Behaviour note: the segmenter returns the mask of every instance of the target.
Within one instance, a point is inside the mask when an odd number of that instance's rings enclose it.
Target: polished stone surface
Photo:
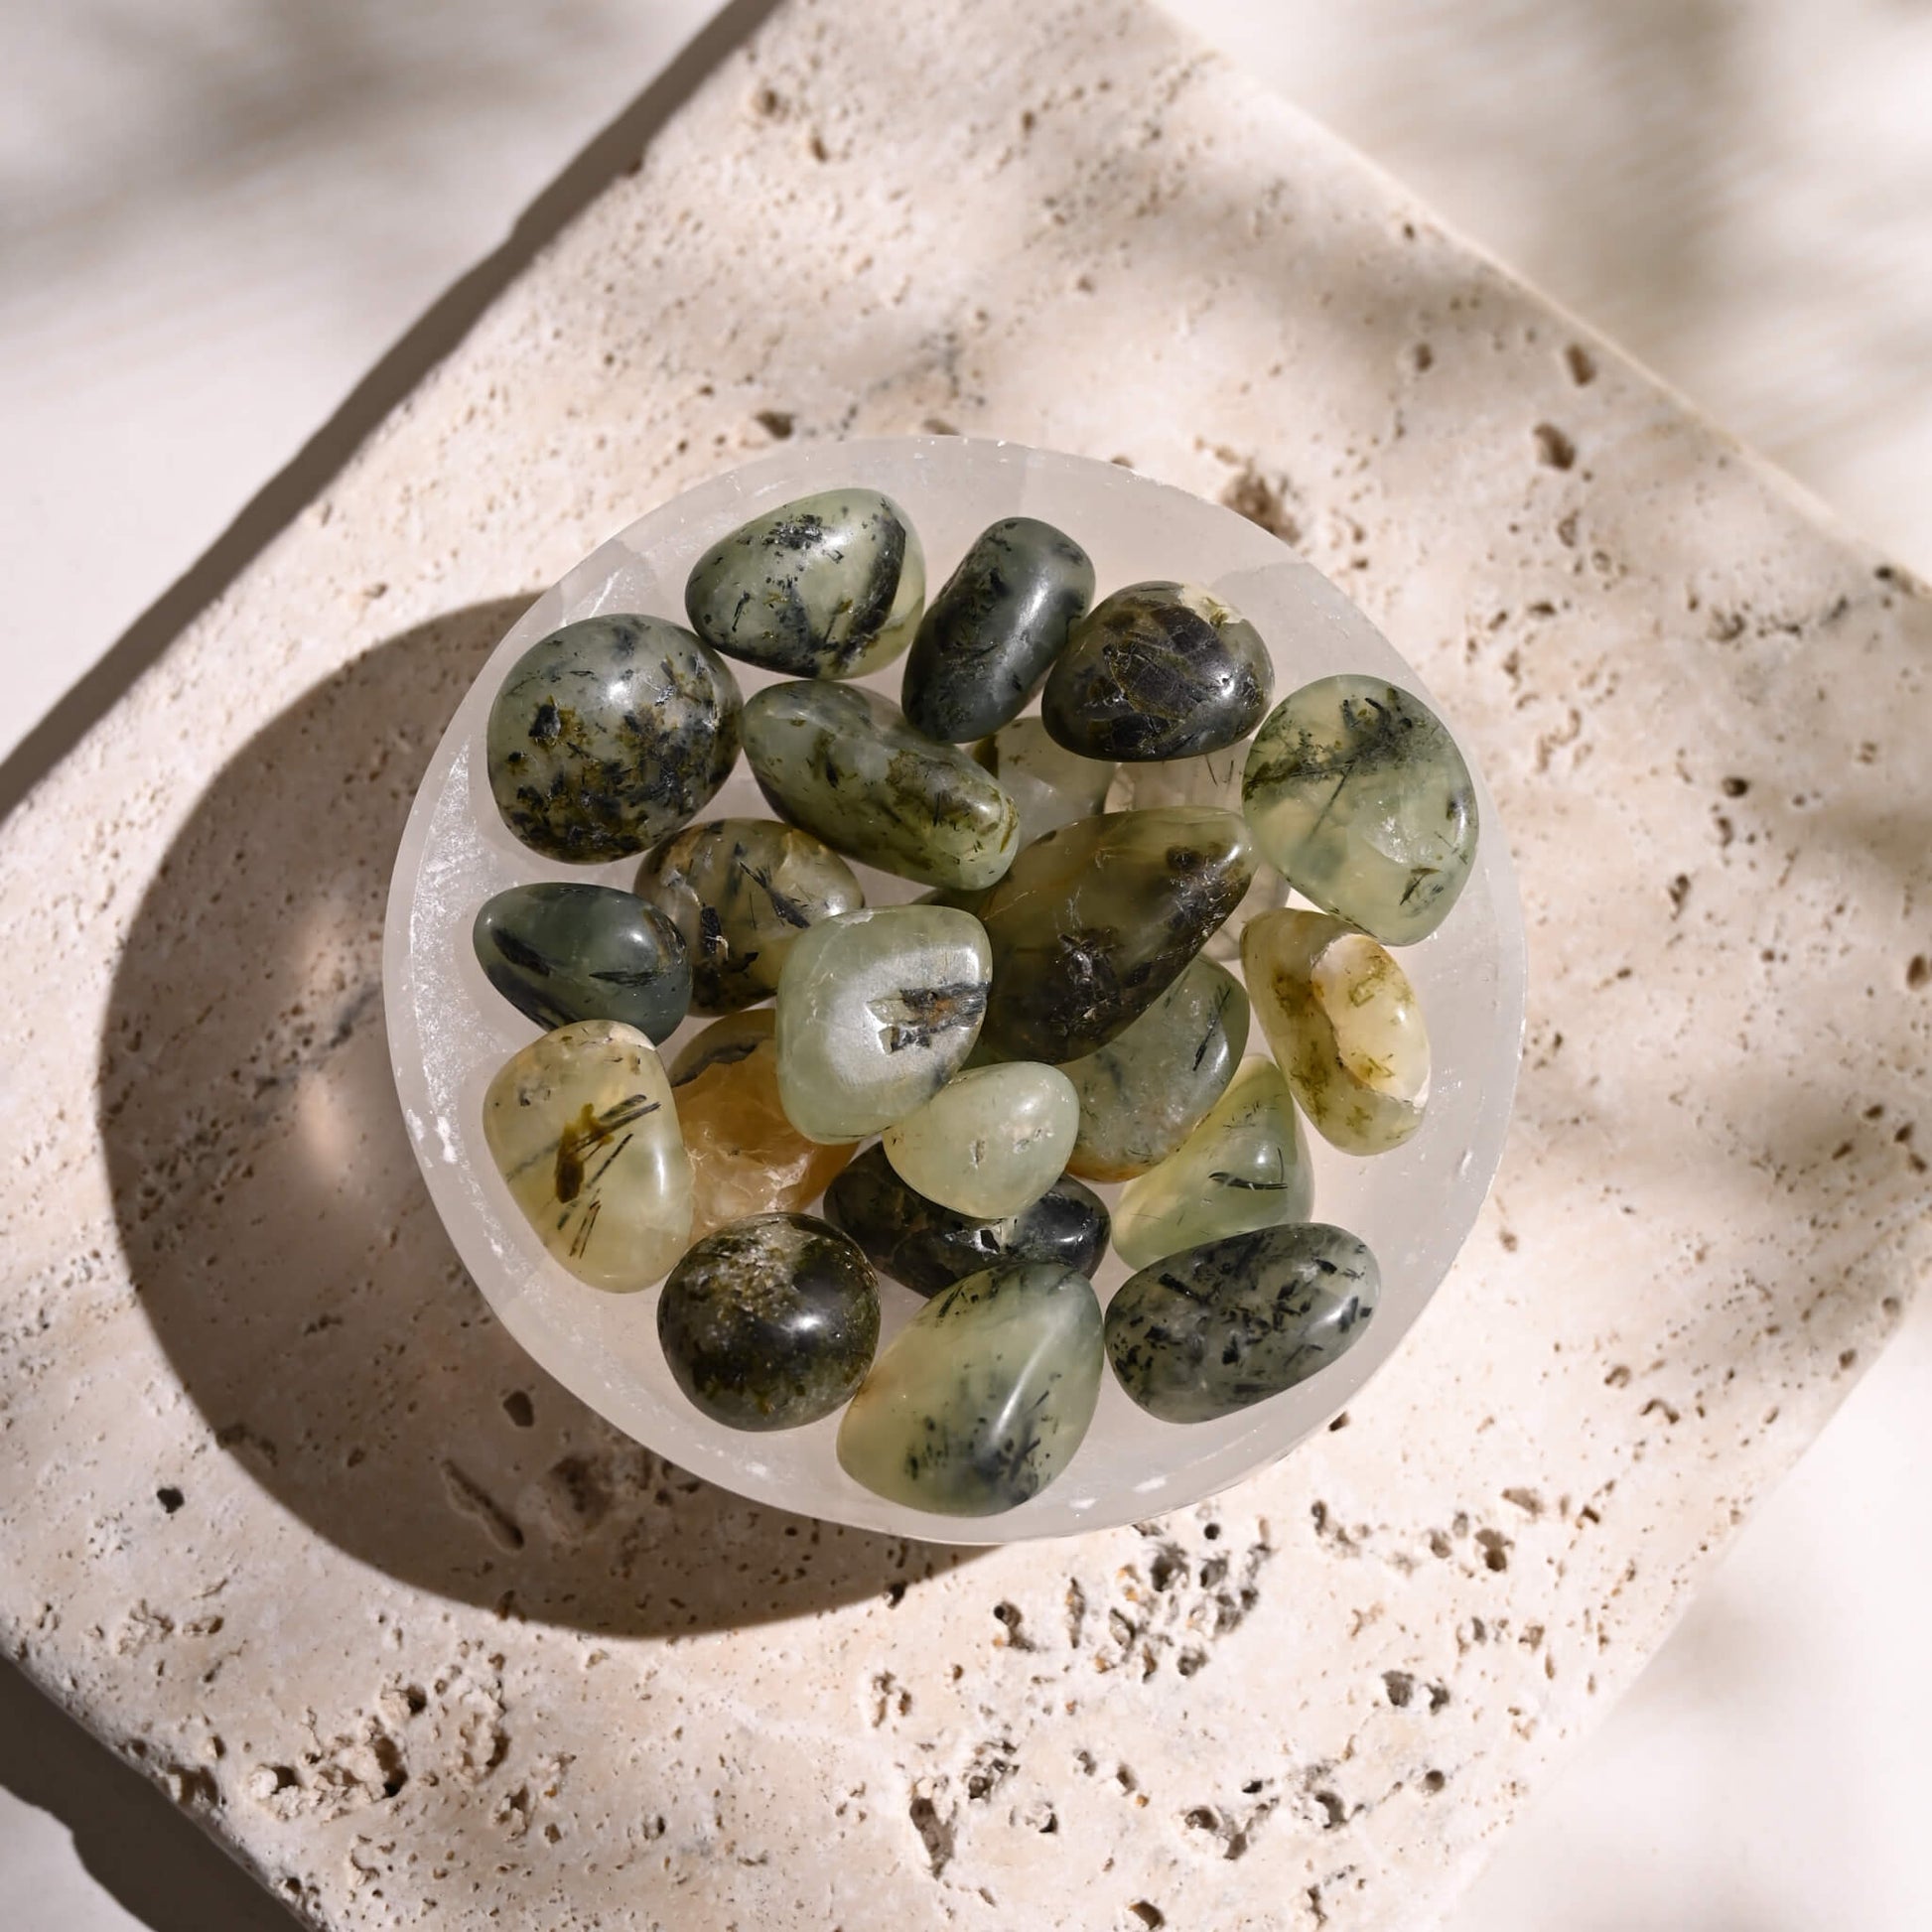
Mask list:
[[[1273,1059],[1257,1057],[1246,1060],[1201,1122],[1173,1156],[1126,1184],[1115,1209],[1115,1247],[1131,1268],[1144,1268],[1166,1256],[1224,1237],[1308,1218],[1312,1200],[1312,1174],[1306,1138],[1287,1083]]]
[[[1244,967],[1254,1012],[1300,1107],[1322,1136],[1344,1152],[1366,1156],[1389,1151],[1410,1139],[1422,1124],[1430,1091],[1431,1049],[1422,1008],[1398,960],[1379,943],[1330,915],[1284,908],[1250,924],[1243,936]]]
[[[1084,549],[1064,532],[1035,518],[1016,516],[994,523],[977,538],[951,576],[931,600],[905,663],[901,705],[914,728],[935,739],[958,743],[984,738],[1019,715],[1067,643],[1070,626],[1087,611],[1094,589],[1094,568]]]
[[[769,1431],[798,1427],[833,1413],[855,1392],[872,1362],[880,1331],[880,1306],[874,1270],[853,1240],[824,1222],[802,1214],[774,1213],[735,1222],[697,1241],[672,1270],[657,1304],[657,1332],[667,1363],[684,1394],[706,1415],[732,1429]]]
[[[1244,1052],[1250,1025],[1249,1001],[1240,983],[1216,962],[1197,956],[1140,1018],[1107,1044],[1061,1068],[1076,1089],[1080,1116],[1078,1138],[1067,1168],[1084,1178],[1112,1181],[1140,1174],[1174,1152],[1225,1089]]]
[[[1243,781],[1246,814],[1264,854],[1306,897],[1392,945],[1412,944],[1434,932],[1452,907],[1473,863],[1479,826],[1473,781],[1452,737],[1421,699],[1383,679],[1343,673],[1303,686],[1278,705],[1254,739]]]
[[[1252,624],[1215,595],[1197,586],[1151,580],[1112,593],[1075,625],[1068,646],[1051,667],[1042,696],[1041,715],[1049,732],[1063,747],[1088,757],[1140,761],[1187,758],[1227,747],[1251,733],[1264,715],[1274,683],[1274,667],[1266,645]]]
[[[718,1015],[750,1006],[774,995],[786,951],[796,934],[815,922],[864,906],[864,893],[846,861],[809,833],[772,820],[727,818],[687,827],[646,854],[635,880],[636,893],[666,915],[683,939],[690,961],[693,1012]]]
[[[923,1104],[960,1069],[979,1035],[991,979],[991,953],[985,930],[971,914],[943,906],[902,905],[849,913],[810,928],[795,941],[782,974],[776,1006],[778,1076],[784,1112],[801,1133],[818,1142],[851,1142],[880,1131]]]
[[[514,1007],[546,1031],[586,1019],[606,1019],[631,1026],[660,1043],[681,1024],[690,1006],[693,974],[682,936],[661,912],[629,893],[580,882],[542,882],[509,889],[490,897],[477,913],[472,946],[486,978]]]
[[[593,865],[633,855],[687,823],[722,786],[738,756],[741,698],[735,679],[720,658],[683,627],[655,617],[611,615],[569,623],[531,646],[511,667],[492,704],[486,728],[486,776],[502,820],[523,843],[549,858]]]
[[[875,489],[852,487],[804,496],[751,520],[707,550],[691,571],[685,590],[685,608],[695,632],[721,652],[793,677],[860,677],[889,663],[906,647],[918,624],[924,590],[924,562],[916,534],[898,504]]]
[[[882,1146],[874,1145],[849,1164],[825,1188],[824,1216],[854,1237],[878,1269],[925,1297],[1001,1261],[1052,1261],[1090,1278],[1107,1251],[1111,1217],[1100,1198],[1078,1180],[1063,1175],[1047,1191],[1016,1213],[993,1220],[964,1215],[920,1195],[895,1172]]]
[[[1159,761],[1121,763],[1106,796],[1104,809],[1113,811],[1180,805],[1213,806],[1243,815],[1242,777],[1252,739],[1243,739],[1227,747],[1190,758]],[[1239,957],[1239,932],[1248,920],[1287,902],[1290,891],[1287,880],[1258,854],[1250,889],[1233,914],[1210,938],[1204,950],[1210,957],[1230,963]]]
[[[883,1144],[890,1163],[908,1184],[936,1203],[968,1216],[995,1218],[1019,1212],[1046,1191],[1065,1170],[1080,1127],[1080,1104],[1071,1082],[1057,1068],[1035,1062],[1009,1062],[961,1072],[926,1103],[886,1130]]]
[[[1006,1057],[1061,1063],[1091,1053],[1123,1032],[1173,982],[1242,898],[1254,865],[1253,842],[1241,819],[1213,809],[1173,808],[1157,811],[1108,814],[1065,827],[1027,848],[979,907],[992,947],[994,980],[985,1029],[988,1047]]]
[[[1102,1314],[1088,1279],[1052,1262],[1006,1263],[967,1277],[940,1293],[887,1345],[841,1421],[837,1455],[846,1472],[870,1490],[918,1509],[968,1518],[1002,1513],[1027,1501],[1060,1473],[1084,1438],[1098,1395],[1102,1350]]]
[[[991,885],[1006,872],[1019,842],[1018,810],[996,778],[962,750],[928,740],[912,730],[897,707],[870,690],[798,680],[758,691],[745,709],[744,731],[746,752],[760,788],[775,810],[841,852],[889,872],[932,886],[973,890]]]
[[[699,1238],[732,1221],[769,1212],[800,1212],[810,1207],[851,1159],[851,1146],[814,1143],[798,1132],[783,1113],[778,1084],[774,1011],[763,1007],[719,1019],[694,1037],[671,1063],[672,1093],[693,1176],[693,1239]]]
[[[631,1028],[608,1021],[585,1021],[549,1033],[513,1055],[490,1082],[482,1109],[486,1146],[515,1202],[554,1259],[588,1286],[617,1293],[636,1292],[661,1279],[688,1243],[692,1209],[692,1178],[666,1074],[648,1037]]]
[[[1087,759],[1056,745],[1037,716],[1018,718],[974,746],[973,758],[995,775],[1016,804],[1020,819],[1020,844],[1026,845],[1060,827],[1101,812],[1118,767],[1113,761]]]
[[[1381,1278],[1372,1254],[1355,1236],[1337,1227],[1306,1223],[1229,1236],[1166,1258],[1129,1278],[1108,1306],[1105,1328],[1107,1354],[1123,1389],[1135,1402],[1166,1423],[1206,1422],[1272,1397],[1308,1379],[1338,1358],[1366,1328],[1378,1302]]]

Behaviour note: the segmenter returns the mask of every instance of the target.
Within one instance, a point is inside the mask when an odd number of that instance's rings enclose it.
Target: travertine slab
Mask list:
[[[1357,159],[1136,6],[919,0],[892,11],[794,1],[771,17],[236,588],[201,619],[7,828],[0,874],[15,937],[0,1200],[0,1634],[41,1683],[151,1771],[315,1923],[598,1925],[1411,1926],[1450,1897],[1549,1764],[1632,1677],[1749,1503],[1816,1432],[1927,1265],[1927,1181],[1914,1138],[1932,1005],[1925,596],[1587,335],[1472,255]],[[458,1273],[422,1194],[390,1092],[376,988],[382,892],[414,777],[472,669],[528,594],[645,506],[778,434],[908,431],[931,421],[1111,457],[1236,503],[1295,541],[1380,620],[1476,742],[1520,865],[1532,938],[1531,1034],[1512,1146],[1493,1202],[1455,1275],[1344,1429],[1211,1506],[1089,1542],[954,1557],[778,1518],[702,1487],[611,1434],[525,1366]]]

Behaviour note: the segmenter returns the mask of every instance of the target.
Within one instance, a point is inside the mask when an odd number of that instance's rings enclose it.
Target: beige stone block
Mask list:
[[[0,871],[18,965],[0,1103],[0,1640],[62,1703],[146,1768],[311,1921],[646,1925],[1412,1926],[1444,1906],[1557,1757],[1631,1680],[1750,1503],[1810,1440],[1888,1329],[1928,1259],[1926,1168],[1914,1143],[1932,1012],[1924,593],[1587,333],[1475,255],[1374,170],[1140,6],[913,0],[891,11],[793,0],[762,22],[285,533],[181,637],[6,826]],[[415,776],[474,667],[529,595],[645,507],[772,438],[905,431],[933,422],[1112,458],[1246,508],[1336,578],[1410,656],[1476,744],[1519,861],[1531,938],[1531,1030],[1512,1145],[1485,1220],[1408,1346],[1332,1434],[1209,1506],[1069,1544],[957,1555],[780,1518],[700,1485],[614,1435],[532,1370],[485,1314],[429,1212],[391,1096],[378,995],[382,896]]]

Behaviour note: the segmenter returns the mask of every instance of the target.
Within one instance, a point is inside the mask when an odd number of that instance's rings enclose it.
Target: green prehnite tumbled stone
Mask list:
[[[609,1019],[636,1028],[658,1043],[678,1028],[690,1007],[691,972],[683,939],[663,914],[631,894],[586,883],[544,882],[507,889],[484,902],[473,926],[473,947],[489,984],[538,1026],[549,1031],[585,1019]]]
[[[1087,611],[1094,589],[1093,563],[1079,544],[1051,525],[1023,515],[996,522],[979,536],[928,607],[905,664],[901,703],[908,721],[930,738],[957,743],[983,738],[1019,715],[1067,641],[1070,625]]]
[[[971,914],[943,906],[905,905],[857,911],[815,925],[795,939],[780,980],[775,1013],[779,1091],[786,1116],[808,1139],[831,1143],[857,1141],[906,1116],[937,1092],[961,1067],[979,1035],[992,971],[985,929]]]
[[[1255,738],[1243,778],[1245,812],[1264,854],[1305,897],[1390,945],[1412,944],[1433,933],[1451,909],[1473,866],[1478,834],[1476,795],[1466,763],[1448,730],[1419,698],[1383,679],[1343,673],[1302,687],[1279,704]]]
[[[1114,1224],[1115,1247],[1130,1267],[1142,1268],[1172,1254],[1232,1235],[1307,1219],[1312,1201],[1312,1174],[1305,1136],[1285,1079],[1273,1060],[1257,1056],[1243,1063],[1226,1090],[1175,1153],[1126,1185],[1117,1205]]]
[[[984,1030],[989,1048],[1003,1056],[1062,1063],[1093,1052],[1121,1034],[1170,987],[1246,893],[1254,868],[1252,839],[1240,818],[1206,807],[1104,814],[1060,829],[1026,848],[979,907],[992,949],[993,987]]]
[[[1013,800],[1019,813],[1021,845],[1029,844],[1063,825],[1101,813],[1118,767],[1111,761],[1086,759],[1055,744],[1038,717],[1016,718],[974,747],[973,758],[995,775]]]
[[[798,681],[772,685],[755,694],[745,710],[745,749],[760,788],[775,810],[837,850],[879,868],[931,886],[972,890],[989,886],[1006,872],[1019,841],[1018,810],[996,778],[962,750],[925,739],[908,725],[895,705],[869,691],[844,685]]]
[[[1098,1196],[1078,1181],[1062,1175],[1044,1194],[1016,1213],[995,1219],[962,1215],[919,1194],[894,1171],[882,1146],[874,1145],[856,1159],[825,1188],[825,1217],[854,1238],[879,1270],[927,1297],[976,1272],[1003,1261],[1051,1261],[1089,1278],[1107,1252],[1110,1227],[1108,1210]]]
[[[641,1290],[664,1276],[688,1243],[692,1217],[692,1178],[668,1079],[649,1038],[632,1028],[609,1021],[586,1021],[551,1032],[511,1056],[491,1081],[483,1104],[485,1144],[514,1200],[553,1257],[575,1276],[595,1288],[623,1293]]]
[[[702,1014],[731,1013],[773,995],[790,941],[811,924],[864,906],[864,893],[845,860],[807,832],[772,820],[729,818],[687,827],[647,853],[636,876],[636,894],[666,915],[683,939],[691,964],[693,1010]]]
[[[1063,1470],[1084,1437],[1097,1400],[1102,1354],[1102,1316],[1092,1287],[1082,1275],[1050,1263],[1008,1263],[968,1277],[940,1293],[884,1349],[841,1420],[837,1445],[839,1461],[851,1478],[888,1499],[926,1511],[964,1517],[998,1514],[1028,1501]]]
[[[1129,586],[1104,599],[1074,626],[1068,644],[1052,666],[1042,694],[1041,715],[1052,738],[1068,749],[1090,758],[1140,761],[1192,757],[1231,745],[1253,731],[1266,711],[1274,680],[1272,658],[1254,626],[1213,594],[1197,586],[1154,580]]]
[[[1147,809],[1182,805],[1213,806],[1243,815],[1242,781],[1251,740],[1244,739],[1225,748],[1191,758],[1163,761],[1121,763],[1106,796],[1105,810]],[[1247,895],[1226,923],[1211,936],[1204,950],[1211,957],[1228,963],[1239,957],[1239,932],[1248,920],[1287,902],[1291,889],[1276,867],[1260,860],[1260,854]]]
[[[1064,1171],[1079,1129],[1079,1104],[1071,1083],[1057,1068],[1034,1062],[1009,1062],[961,1072],[921,1107],[885,1129],[884,1147],[891,1164],[906,1182],[928,1198],[963,1214],[990,1218],[1016,1213],[1045,1192]]]
[[[1244,969],[1255,1015],[1299,1104],[1318,1133],[1348,1154],[1367,1156],[1388,1151],[1411,1139],[1424,1119],[1431,1074],[1431,1050],[1424,1018],[1410,982],[1395,958],[1379,942],[1327,914],[1284,908],[1251,922],[1243,934]]]
[[[823,1221],[802,1214],[776,1213],[733,1222],[695,1243],[671,1271],[657,1306],[657,1329],[666,1360],[678,1385],[698,1410],[730,1428],[753,1431],[782,1430],[808,1424],[839,1409],[860,1385],[873,1359],[880,1328],[880,1307],[874,1270],[854,1241]]]
[[[690,572],[685,595],[686,612],[696,632],[717,650],[786,675],[853,679],[887,665],[908,645],[919,622],[924,591],[924,562],[917,537],[899,505],[877,490],[854,487],[804,496],[752,519],[708,549]]]
[[[1179,1424],[1209,1421],[1270,1398],[1308,1379],[1339,1357],[1366,1328],[1379,1299],[1379,1272],[1370,1250],[1353,1235],[1334,1226],[1305,1223],[1240,1234],[1174,1254],[1129,1278],[1112,1299],[1105,1317],[1106,1349],[1121,1387],[1138,1405],[1163,1421]]]
[[[1088,1179],[1121,1180],[1143,1173],[1173,1154],[1227,1086],[1245,1048],[1249,1028],[1249,1001],[1240,983],[1214,961],[1196,957],[1150,1008],[1105,1046],[1062,1067],[1077,1096],[1081,1124],[1068,1171]]]
[[[735,680],[719,657],[682,626],[650,616],[612,615],[569,623],[531,646],[513,665],[491,705],[485,732],[486,775],[499,813],[517,839],[549,858],[594,865],[636,854],[688,822],[721,787],[738,756],[741,697]]]

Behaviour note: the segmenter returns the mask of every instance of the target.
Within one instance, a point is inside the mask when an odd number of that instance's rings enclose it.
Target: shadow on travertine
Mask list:
[[[789,1517],[714,1489],[625,1439],[540,1372],[495,1320],[457,1260],[425,1192],[400,1117],[389,1066],[380,994],[381,931],[390,867],[422,768],[461,695],[525,599],[471,607],[385,642],[295,702],[218,772],[166,859],[133,922],[113,988],[103,1047],[101,1121],[126,1262],[162,1344],[220,1447],[329,1541],[399,1580],[506,1612],[601,1632],[666,1633],[737,1626],[901,1589],[967,1555]]]

